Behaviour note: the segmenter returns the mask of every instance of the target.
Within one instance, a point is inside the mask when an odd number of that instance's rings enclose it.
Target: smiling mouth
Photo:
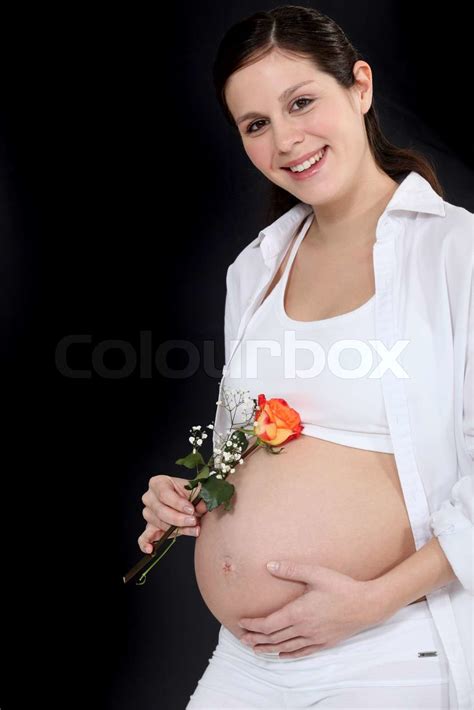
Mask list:
[[[328,157],[329,146],[328,145],[324,147],[323,155],[320,160],[310,164],[301,170],[291,170],[291,168],[281,168],[287,170],[291,179],[291,181],[304,184],[307,181],[320,180],[319,176],[325,173]]]
[[[293,170],[289,167],[282,167],[282,169],[289,171],[294,174],[295,173],[304,173],[306,169],[307,170],[311,169],[314,165],[316,165],[323,160],[325,156],[327,151],[328,145],[325,145],[322,150],[323,150],[323,153],[320,159],[313,162],[307,167],[309,168],[305,168],[302,170]]]

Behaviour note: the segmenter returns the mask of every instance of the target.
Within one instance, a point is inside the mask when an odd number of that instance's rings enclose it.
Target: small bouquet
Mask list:
[[[193,445],[192,452],[183,458],[178,459],[176,463],[190,469],[196,469],[196,476],[189,480],[185,488],[191,491],[189,500],[197,504],[201,499],[205,501],[209,512],[221,505],[228,511],[231,507],[230,502],[235,491],[235,487],[227,481],[228,474],[235,473],[237,464],[243,464],[245,458],[259,447],[263,447],[270,454],[280,454],[284,448],[276,449],[280,445],[300,436],[303,427],[298,412],[291,408],[283,398],[272,398],[267,400],[264,394],[258,394],[258,400],[250,398],[248,391],[222,388],[223,400],[215,403],[227,409],[230,416],[230,426],[223,436],[214,432],[217,445],[206,464],[200,449],[208,435],[205,428],[214,429],[213,423],[207,425],[204,429],[199,425],[191,427],[189,441]],[[174,543],[179,533],[179,526],[171,526],[160,539],[153,542],[153,551],[142,558],[123,578],[124,583],[128,582],[154,558],[167,539],[176,533],[172,541],[156,560],[141,575],[138,585],[144,584],[149,571],[166,553]],[[236,412],[242,407],[245,421],[235,422]],[[250,439],[256,440],[249,446]],[[196,489],[198,494],[193,498]]]

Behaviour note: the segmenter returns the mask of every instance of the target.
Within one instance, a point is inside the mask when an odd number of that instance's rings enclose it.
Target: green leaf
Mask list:
[[[208,480],[210,470],[208,464],[199,471],[198,475],[193,478],[188,480],[188,485],[184,486],[188,490],[192,490],[201,484],[202,480]]]
[[[200,496],[206,503],[208,511],[213,510],[223,503],[226,510],[231,510],[230,501],[235,491],[235,487],[224,479],[219,479],[214,475],[206,479],[202,484]]]
[[[199,472],[197,476],[196,476],[194,480],[199,480],[204,478],[208,478],[210,470],[208,465],[205,465]]]
[[[199,451],[195,453],[189,453],[186,457],[178,459],[175,463],[179,465],[182,465],[190,469],[194,468],[199,465],[203,465],[205,463],[203,458]]]

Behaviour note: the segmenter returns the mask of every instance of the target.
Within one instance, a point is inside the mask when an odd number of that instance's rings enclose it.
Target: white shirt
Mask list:
[[[399,340],[408,340],[408,346],[396,357],[409,374],[408,378],[394,376],[393,369],[387,368],[381,377],[386,413],[402,490],[417,550],[436,536],[457,577],[452,582],[426,595],[431,614],[449,662],[449,684],[450,708],[474,709],[473,669],[474,641],[474,232],[474,214],[463,208],[444,201],[418,172],[412,171],[402,180],[377,223],[373,257],[375,280],[375,334],[389,352]],[[232,356],[248,324],[258,308],[296,230],[312,207],[300,202],[263,230],[238,255],[227,271],[224,332],[225,336],[225,376]],[[229,427],[226,410],[218,404],[215,420],[214,447],[217,443],[217,434]],[[220,382],[218,402],[221,398],[223,378]]]

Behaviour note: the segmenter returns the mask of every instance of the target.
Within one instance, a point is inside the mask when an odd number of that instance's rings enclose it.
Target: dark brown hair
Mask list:
[[[234,130],[238,129],[226,103],[224,92],[228,78],[237,70],[258,60],[276,48],[310,58],[318,69],[334,77],[341,87],[348,89],[355,84],[353,69],[355,62],[363,58],[334,20],[315,9],[303,6],[285,5],[267,11],[257,12],[230,27],[221,40],[213,66],[213,79],[217,97],[226,119]],[[433,166],[427,157],[412,148],[402,148],[391,143],[382,133],[373,97],[372,104],[364,116],[369,146],[376,163],[385,173],[398,182],[411,171],[416,171],[429,182],[433,189],[444,199],[444,192]],[[299,201],[296,197],[276,184],[271,183],[270,204],[268,211],[268,220],[273,221]]]

